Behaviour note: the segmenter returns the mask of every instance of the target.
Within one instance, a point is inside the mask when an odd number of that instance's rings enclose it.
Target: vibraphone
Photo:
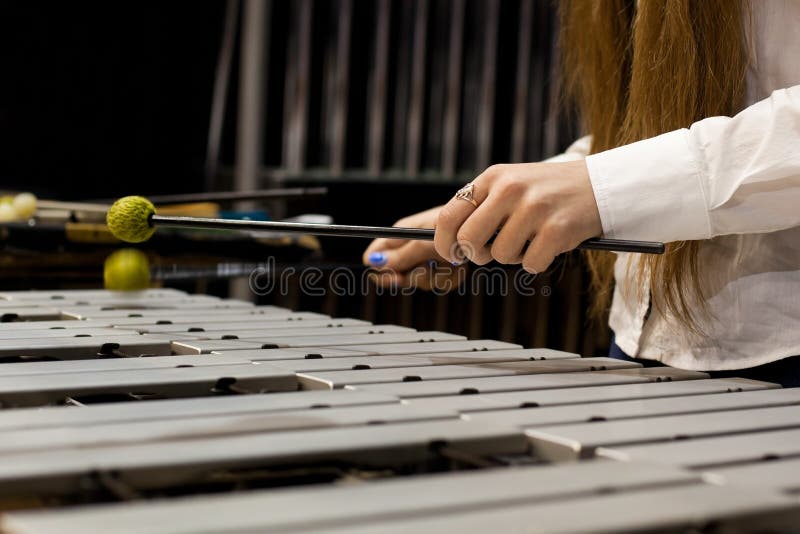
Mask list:
[[[3,533],[290,532],[604,532],[702,529],[728,531],[796,530],[800,516],[800,390],[744,379],[710,379],[707,374],[537,349],[502,342],[324,316],[156,288],[131,297],[102,291],[14,292],[0,294],[0,465],[0,529]]]

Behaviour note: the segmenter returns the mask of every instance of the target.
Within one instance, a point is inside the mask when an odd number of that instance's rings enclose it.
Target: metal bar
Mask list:
[[[352,0],[341,0],[339,7],[335,69],[334,75],[335,79],[333,110],[333,116],[331,122],[331,151],[330,168],[332,173],[338,174],[343,171],[345,159],[348,93],[350,46],[351,27],[353,11],[353,5]]]
[[[463,40],[465,9],[465,0],[453,0],[451,17],[447,85],[447,100],[444,117],[444,127],[442,149],[442,173],[447,179],[455,174],[458,151],[458,136],[460,113]]]
[[[550,82],[547,103],[547,118],[545,122],[544,135],[544,156],[549,157],[555,155],[559,148],[559,109],[560,77],[558,73],[560,52],[556,36],[551,36],[551,61],[549,74],[548,78]]]
[[[368,168],[370,173],[374,175],[379,174],[383,165],[385,135],[386,113],[387,79],[391,7],[390,0],[380,0],[377,7],[375,39],[375,53],[371,81],[371,89],[368,146]]]
[[[439,2],[434,4],[429,15],[431,19],[429,41],[427,47],[430,51],[430,62],[426,69],[428,78],[427,84],[428,90],[424,131],[425,137],[421,154],[421,166],[423,172],[434,171],[437,176],[444,178],[440,171],[442,163],[441,159],[442,151],[443,122],[446,99],[447,81],[447,69],[449,53],[448,45],[449,41],[448,29],[449,27],[451,6],[450,2]]]
[[[253,190],[257,188],[262,160],[263,130],[264,122],[265,62],[267,41],[267,20],[270,3],[262,0],[246,0],[244,4],[241,61],[241,79],[239,93],[239,110],[236,149],[236,172],[233,186],[238,190]]]
[[[411,76],[410,72],[413,41],[411,36],[413,31],[414,3],[407,1],[401,3],[401,12],[400,30],[397,59],[395,86],[395,96],[393,129],[395,133],[393,137],[392,158],[391,166],[402,167],[406,150],[406,138],[403,134],[406,130],[408,122],[408,103],[410,92]]]
[[[289,71],[286,84],[286,158],[284,165],[291,172],[300,172],[304,167],[307,144],[309,84],[311,64],[311,44],[312,4],[311,0],[299,0],[292,3],[292,7],[297,9],[296,31],[295,36],[289,47]]]
[[[428,6],[427,0],[417,1],[415,17],[410,86],[410,100],[408,114],[407,145],[406,156],[406,172],[412,176],[419,174],[422,137],[422,128],[425,98],[425,78],[427,42]]]
[[[244,4],[240,68],[241,70],[239,91],[234,189],[239,190],[252,190],[258,188],[263,157],[263,135],[265,120],[265,110],[266,64],[268,40],[267,35],[269,25],[268,20],[271,3],[265,0],[246,0]],[[229,293],[233,298],[248,299],[253,298],[250,289],[243,280],[233,280],[229,285]],[[239,209],[250,209],[254,206],[249,202],[239,205]]]
[[[546,4],[537,1],[534,7],[533,22],[535,35],[534,48],[535,52],[532,58],[532,76],[526,81],[530,84],[529,109],[527,120],[528,133],[526,160],[531,161],[537,161],[543,158],[542,142],[545,115],[544,106],[545,93],[544,87],[547,74],[546,67],[546,61],[547,49],[550,45],[546,33],[547,29]]]
[[[205,190],[213,189],[217,170],[226,105],[235,38],[238,24],[240,0],[227,0],[223,33],[215,75],[208,135],[205,168]]]
[[[528,113],[531,53],[532,36],[533,0],[522,0],[520,8],[517,67],[514,111],[512,129],[512,141],[511,162],[521,162],[525,160],[526,121]]]

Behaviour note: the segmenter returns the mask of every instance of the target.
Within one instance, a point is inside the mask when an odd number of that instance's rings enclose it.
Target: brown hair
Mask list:
[[[744,33],[747,5],[741,0],[561,0],[560,5],[560,43],[566,94],[576,105],[585,127],[593,136],[592,153],[598,152],[688,126],[704,117],[735,114],[742,107],[748,56]],[[697,304],[703,304],[697,241],[669,243],[664,256],[643,256],[636,274],[640,296],[650,290],[655,310],[670,312],[683,325],[696,330]],[[603,316],[607,310],[613,285],[614,254],[592,252],[587,255],[594,297],[592,311],[595,317]]]

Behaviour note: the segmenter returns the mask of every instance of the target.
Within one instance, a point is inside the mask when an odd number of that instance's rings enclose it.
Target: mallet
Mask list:
[[[372,238],[388,238],[432,241],[434,237],[434,229],[338,225],[304,223],[238,220],[157,215],[153,204],[142,196],[128,196],[118,200],[109,208],[107,216],[107,225],[112,234],[120,240],[133,243],[143,242],[149,239],[155,231],[156,227],[172,227],[250,231],[269,231],[327,236]],[[612,239],[592,238],[581,243],[577,248],[584,249],[660,254],[664,252],[664,243]]]

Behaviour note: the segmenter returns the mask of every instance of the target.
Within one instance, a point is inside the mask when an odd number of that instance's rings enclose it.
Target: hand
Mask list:
[[[363,263],[377,270],[369,277],[373,282],[382,287],[416,287],[426,290],[436,289],[441,290],[450,290],[456,288],[463,281],[466,270],[462,267],[453,267],[436,252],[433,242],[425,241],[380,238],[373,241],[363,253]],[[439,206],[398,220],[393,226],[412,228],[434,228],[442,206]]]
[[[522,264],[526,272],[543,273],[559,254],[573,249],[583,241],[602,234],[602,225],[585,161],[562,163],[539,163],[496,165],[489,168],[474,180],[474,199],[478,205],[477,209],[467,201],[454,198],[440,210],[436,225],[435,248],[442,257],[452,262],[462,262],[467,259],[481,265],[493,260],[506,264]],[[486,244],[499,228],[499,233],[490,246]]]

